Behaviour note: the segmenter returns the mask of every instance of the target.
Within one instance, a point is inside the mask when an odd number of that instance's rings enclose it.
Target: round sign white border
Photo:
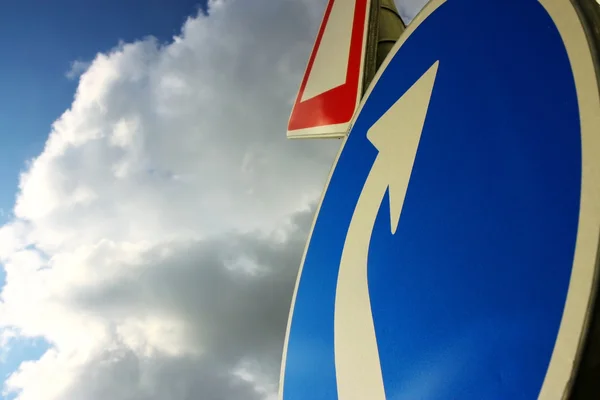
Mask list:
[[[590,41],[575,5],[571,1],[557,0],[539,0],[554,22],[564,42],[574,76],[578,100],[581,127],[582,155],[581,197],[578,229],[574,259],[568,294],[559,331],[552,356],[539,397],[540,400],[563,398],[569,394],[573,379],[577,371],[577,364],[585,345],[584,340],[592,309],[595,292],[594,284],[598,266],[598,248],[600,240],[600,163],[597,156],[600,152],[600,95],[598,78]]]
[[[595,291],[594,284],[598,270],[598,257],[600,242],[600,163],[593,156],[600,154],[600,100],[600,85],[596,69],[596,65],[591,48],[591,41],[577,12],[575,4],[568,0],[538,0],[551,17],[560,34],[565,46],[574,76],[580,113],[582,148],[582,176],[579,221],[573,267],[564,311],[552,356],[538,399],[543,400],[565,399],[569,394],[577,369],[577,365],[584,347],[585,336],[591,317]],[[308,237],[298,273],[290,308],[283,349],[279,386],[279,399],[283,399],[285,371],[289,336],[296,298],[307,252],[318,216],[332,176],[347,141],[345,136],[330,171],[318,204]],[[366,91],[354,116],[351,121],[350,132],[366,101],[393,57],[421,23],[448,0],[430,0],[407,27],[380,67]]]

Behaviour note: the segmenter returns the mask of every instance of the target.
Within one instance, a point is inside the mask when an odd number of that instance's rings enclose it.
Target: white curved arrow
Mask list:
[[[391,233],[396,232],[425,119],[439,63],[438,61],[368,130],[367,137],[379,152],[361,192],[348,229],[340,264],[335,303],[334,326],[334,341],[338,400],[385,400],[385,394],[367,281],[368,251],[376,217],[386,192],[389,187]]]

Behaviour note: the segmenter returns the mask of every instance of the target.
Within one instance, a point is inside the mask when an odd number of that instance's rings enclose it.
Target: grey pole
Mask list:
[[[372,0],[367,35],[367,44],[365,58],[365,71],[363,85],[363,96],[372,81],[377,71],[396,42],[405,29],[405,26],[400,16],[393,0]]]

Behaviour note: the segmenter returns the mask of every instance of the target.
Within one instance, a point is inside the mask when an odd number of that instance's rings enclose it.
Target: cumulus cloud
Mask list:
[[[104,241],[73,260],[73,268],[96,270],[91,277],[76,279],[58,279],[61,286],[35,304],[36,309],[27,310],[28,317],[41,321],[37,329],[54,340],[54,348],[37,361],[26,363],[7,382],[9,387],[24,388],[22,398],[27,399],[166,399],[262,399],[274,392],[274,378],[277,372],[289,299],[312,211],[308,209],[290,219],[282,237],[241,234],[202,240],[181,240],[147,247],[128,260],[129,252],[120,246]],[[53,269],[71,263],[62,259]],[[244,267],[247,262],[256,265],[252,270]],[[43,277],[30,275],[41,282]]]
[[[81,75],[73,104],[54,124],[44,150],[22,174],[14,213],[17,218],[0,228],[0,255],[7,274],[0,311],[1,325],[24,336],[45,338],[52,346],[40,360],[26,362],[7,380],[5,390],[17,393],[20,399],[262,399],[273,394],[292,287],[314,208],[310,205],[318,196],[339,142],[290,142],[285,139],[287,117],[322,11],[322,0],[240,1],[211,1],[208,14],[191,17],[171,44],[163,45],[152,39],[122,44],[106,54],[99,54]]]
[[[89,62],[78,60],[74,60],[71,64],[69,69],[66,74],[65,74],[68,79],[72,79],[72,80],[80,77],[89,67],[91,63]]]
[[[286,141],[286,121],[324,8],[324,0],[211,0],[207,12],[189,18],[173,41],[164,46],[151,38],[123,44],[85,64],[73,63],[72,77],[81,75],[73,104],[53,125],[44,149],[23,171],[12,220],[0,228],[0,259],[6,271],[6,283],[1,293],[0,320],[4,341],[16,336],[46,339],[51,347],[39,360],[25,362],[6,381],[4,390],[21,400],[170,399],[270,399],[274,396],[288,310],[293,286],[314,208],[339,143],[335,141]]]

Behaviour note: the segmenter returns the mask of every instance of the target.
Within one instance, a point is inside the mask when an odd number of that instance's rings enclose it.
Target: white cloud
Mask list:
[[[0,326],[26,337],[44,337],[52,346],[40,360],[25,362],[6,382],[5,391],[17,393],[20,400],[171,399],[271,399],[275,389],[291,291],[314,209],[339,141],[286,141],[286,121],[324,6],[324,0],[211,0],[208,14],[189,18],[173,42],[164,46],[151,39],[121,44],[108,54],[100,54],[88,65],[73,63],[73,76],[81,74],[74,104],[55,122],[43,152],[31,162],[22,176],[12,221],[0,228],[0,261],[6,266],[7,282],[1,293]]]
[[[99,54],[82,73],[73,105],[54,124],[44,150],[22,175],[14,212],[17,218],[0,229],[0,253],[7,275],[0,311],[0,324],[29,337],[43,336],[53,346],[40,360],[23,363],[7,382],[5,390],[19,392],[19,399],[160,399],[217,398],[240,399],[266,398],[274,389],[291,290],[312,211],[307,204],[318,196],[339,142],[289,142],[284,138],[287,118],[324,4],[321,0],[243,1],[211,2],[210,16],[190,17],[173,43],[163,46],[151,39],[120,45],[108,54]]]
[[[73,80],[79,78],[89,67],[91,63],[79,60],[77,60],[72,62],[69,69],[66,74],[65,74],[67,78]]]

